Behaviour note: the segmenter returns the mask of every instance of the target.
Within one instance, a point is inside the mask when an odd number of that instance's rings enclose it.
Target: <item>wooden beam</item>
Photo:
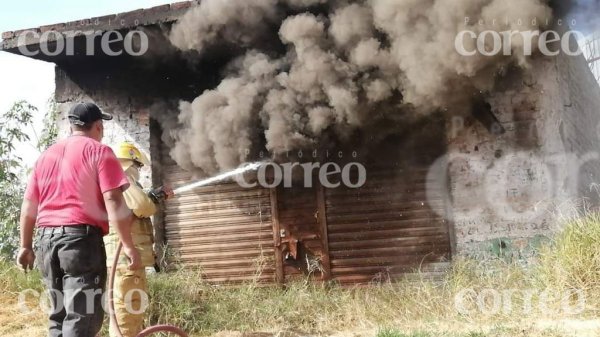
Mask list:
[[[162,169],[163,156],[169,154],[163,154],[161,149],[162,143],[161,139],[162,129],[158,121],[150,118],[149,122],[150,144],[150,154],[152,159],[151,163],[152,179],[152,184],[154,188],[164,184],[164,173]],[[154,240],[155,244],[154,248],[156,256],[156,263],[161,269],[166,268],[169,261],[165,260],[166,233],[165,228],[165,207],[160,207],[153,218]]]
[[[280,284],[284,284],[283,260],[281,248],[280,226],[279,219],[279,213],[277,193],[277,188],[271,188],[270,191],[271,213],[272,224],[273,228],[273,239],[275,252],[276,282]]]
[[[321,233],[321,242],[323,249],[322,263],[324,271],[323,276],[323,280],[330,280],[332,276],[331,275],[331,266],[330,259],[328,234],[327,221],[327,217],[325,199],[325,191],[324,187],[320,184],[318,184],[317,191],[318,217]]]

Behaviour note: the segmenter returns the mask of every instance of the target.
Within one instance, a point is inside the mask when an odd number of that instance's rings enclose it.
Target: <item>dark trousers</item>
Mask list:
[[[37,262],[47,288],[51,305],[49,319],[49,337],[94,337],[100,330],[103,322],[104,314],[102,303],[107,276],[106,257],[101,231],[91,226],[40,228],[37,235]]]

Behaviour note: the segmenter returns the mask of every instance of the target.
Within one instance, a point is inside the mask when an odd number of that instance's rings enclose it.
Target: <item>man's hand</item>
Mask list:
[[[124,254],[128,257],[129,261],[128,269],[132,271],[142,269],[143,267],[140,254],[138,250],[134,247],[129,248],[123,247],[123,250]]]
[[[35,254],[31,248],[21,248],[18,253],[17,258],[17,264],[26,272],[29,270],[33,270],[35,258]]]
[[[33,269],[35,259],[35,255],[32,249],[33,243],[33,233],[37,216],[38,201],[30,200],[24,198],[21,206],[20,223],[20,246],[21,248],[17,256],[17,264],[26,272]]]

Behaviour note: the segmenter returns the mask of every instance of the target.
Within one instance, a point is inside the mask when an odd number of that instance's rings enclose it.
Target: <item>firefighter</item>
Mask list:
[[[144,268],[133,270],[127,269],[125,256],[121,254],[116,271],[113,296],[116,316],[120,329],[124,337],[135,337],[143,328],[144,314],[142,309],[147,305],[147,283],[145,267],[155,267],[155,256],[153,248],[153,226],[150,218],[157,210],[157,204],[160,200],[156,195],[162,195],[165,199],[173,195],[172,189],[163,187],[150,191],[145,191],[139,183],[140,169],[145,165],[149,165],[148,158],[131,143],[123,142],[115,149],[115,153],[120,162],[130,184],[130,188],[123,193],[128,208],[132,210],[135,217],[131,230],[133,241],[141,256],[141,261]],[[107,251],[107,266],[111,268],[114,258],[115,251],[118,243],[118,236],[112,230],[105,238],[105,244]],[[114,322],[110,323],[110,337],[117,337]]]

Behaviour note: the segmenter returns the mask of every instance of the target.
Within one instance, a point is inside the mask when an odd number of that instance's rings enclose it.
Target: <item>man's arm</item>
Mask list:
[[[20,249],[17,258],[17,263],[26,271],[29,269],[33,269],[33,265],[35,260],[35,255],[33,251],[33,232],[37,217],[38,207],[38,203],[24,198],[21,209],[20,220]]]
[[[109,223],[115,228],[120,240],[123,245],[123,250],[125,254],[130,259],[129,269],[134,270],[142,268],[141,259],[139,253],[135,247],[133,241],[131,234],[131,226],[134,219],[131,211],[127,206],[121,189],[117,188],[103,193],[104,200],[108,215]]]
[[[157,209],[156,206],[150,197],[146,194],[144,190],[138,186],[134,180],[130,176],[129,178],[130,186],[123,193],[126,203],[129,209],[131,209],[135,216],[142,218],[148,218],[155,214]]]

